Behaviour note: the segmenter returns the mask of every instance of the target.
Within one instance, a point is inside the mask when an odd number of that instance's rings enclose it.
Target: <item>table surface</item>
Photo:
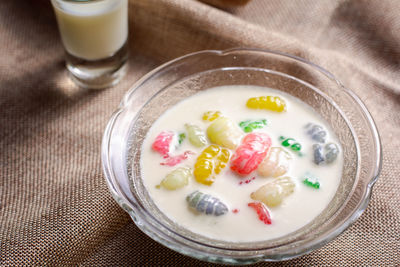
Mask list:
[[[352,0],[329,1],[251,0],[246,5],[219,9],[194,0],[131,0],[129,5],[130,55],[128,74],[120,84],[107,90],[90,91],[77,88],[67,77],[63,60],[64,56],[52,8],[47,0],[0,1],[0,266],[31,265],[89,265],[94,266],[189,265],[208,265],[163,247],[142,233],[110,196],[103,177],[100,160],[100,145],[103,132],[109,118],[130,86],[148,71],[166,61],[193,51],[237,47],[257,47],[282,51],[303,57],[328,69],[363,100],[376,122],[381,138],[383,150],[383,169],[374,188],[370,204],[361,217],[339,237],[316,251],[296,259],[280,263],[261,263],[260,265],[308,266],[313,265],[342,265],[394,266],[400,264],[400,154],[400,15],[400,1],[380,1]]]

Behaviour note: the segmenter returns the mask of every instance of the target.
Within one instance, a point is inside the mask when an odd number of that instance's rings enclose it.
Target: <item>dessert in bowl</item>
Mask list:
[[[234,49],[225,51],[203,51],[178,58],[159,67],[138,81],[126,95],[106,128],[102,146],[102,158],[105,176],[111,192],[116,200],[131,216],[139,228],[155,240],[181,253],[207,261],[238,264],[289,259],[301,255],[321,246],[338,235],[356,219],[367,206],[372,187],[379,173],[381,156],[379,137],[372,118],[360,100],[325,70],[300,58],[277,52],[252,49]]]

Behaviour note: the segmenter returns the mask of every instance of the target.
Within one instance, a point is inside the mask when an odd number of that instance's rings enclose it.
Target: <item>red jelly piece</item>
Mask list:
[[[231,211],[236,214],[239,212],[239,211],[240,210],[236,208]]]
[[[266,156],[269,149],[271,145],[271,139],[268,134],[264,133],[253,133],[246,135],[241,144],[236,150],[232,158],[231,165],[231,169],[241,175],[247,175],[254,171]]]
[[[259,219],[260,220],[264,222],[266,224],[271,224],[272,222],[271,217],[267,208],[263,203],[259,202],[250,202],[252,203],[248,203],[248,206],[252,208],[257,212]]]
[[[163,131],[157,136],[153,144],[152,145],[153,150],[157,151],[158,152],[162,155],[164,156],[168,155],[170,148],[170,146],[174,136],[174,133],[171,131]]]
[[[182,162],[183,160],[187,159],[189,154],[194,154],[194,152],[190,151],[185,151],[183,154],[175,156],[167,157],[165,162],[160,163],[160,165],[174,166]]]
[[[246,180],[242,181],[239,182],[239,185],[242,185],[244,183],[248,184],[252,181],[255,180],[256,177],[255,176],[251,178]]]

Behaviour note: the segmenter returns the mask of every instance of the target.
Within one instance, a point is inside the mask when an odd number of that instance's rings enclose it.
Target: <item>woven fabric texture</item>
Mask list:
[[[256,47],[282,51],[303,57],[329,70],[362,99],[374,118],[381,136],[383,151],[383,166],[381,174],[374,188],[370,204],[362,216],[340,236],[321,248],[305,256],[281,263],[260,263],[259,266],[321,266],[400,266],[400,153],[400,25],[400,1],[394,0],[367,1],[361,0],[322,1],[314,0],[251,0],[245,5],[233,5],[220,9],[195,0],[130,0],[129,10],[130,42],[130,57],[128,74],[118,86],[103,91],[90,91],[79,89],[67,79],[63,60],[64,56],[53,11],[49,2],[45,0],[0,1],[0,266],[67,266],[71,265],[94,266],[202,266],[211,265],[179,254],[160,245],[142,233],[110,196],[103,177],[100,159],[100,147],[102,135],[109,118],[130,86],[144,74],[165,61],[190,52],[207,49],[225,49],[233,47]]]

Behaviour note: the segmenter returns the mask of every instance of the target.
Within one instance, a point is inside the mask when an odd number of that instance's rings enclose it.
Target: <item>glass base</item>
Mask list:
[[[90,89],[102,89],[116,85],[126,73],[126,65],[128,57],[127,41],[114,55],[108,58],[97,60],[88,60],[80,58],[70,54],[66,50],[66,66],[69,72],[71,79],[79,86]]]

